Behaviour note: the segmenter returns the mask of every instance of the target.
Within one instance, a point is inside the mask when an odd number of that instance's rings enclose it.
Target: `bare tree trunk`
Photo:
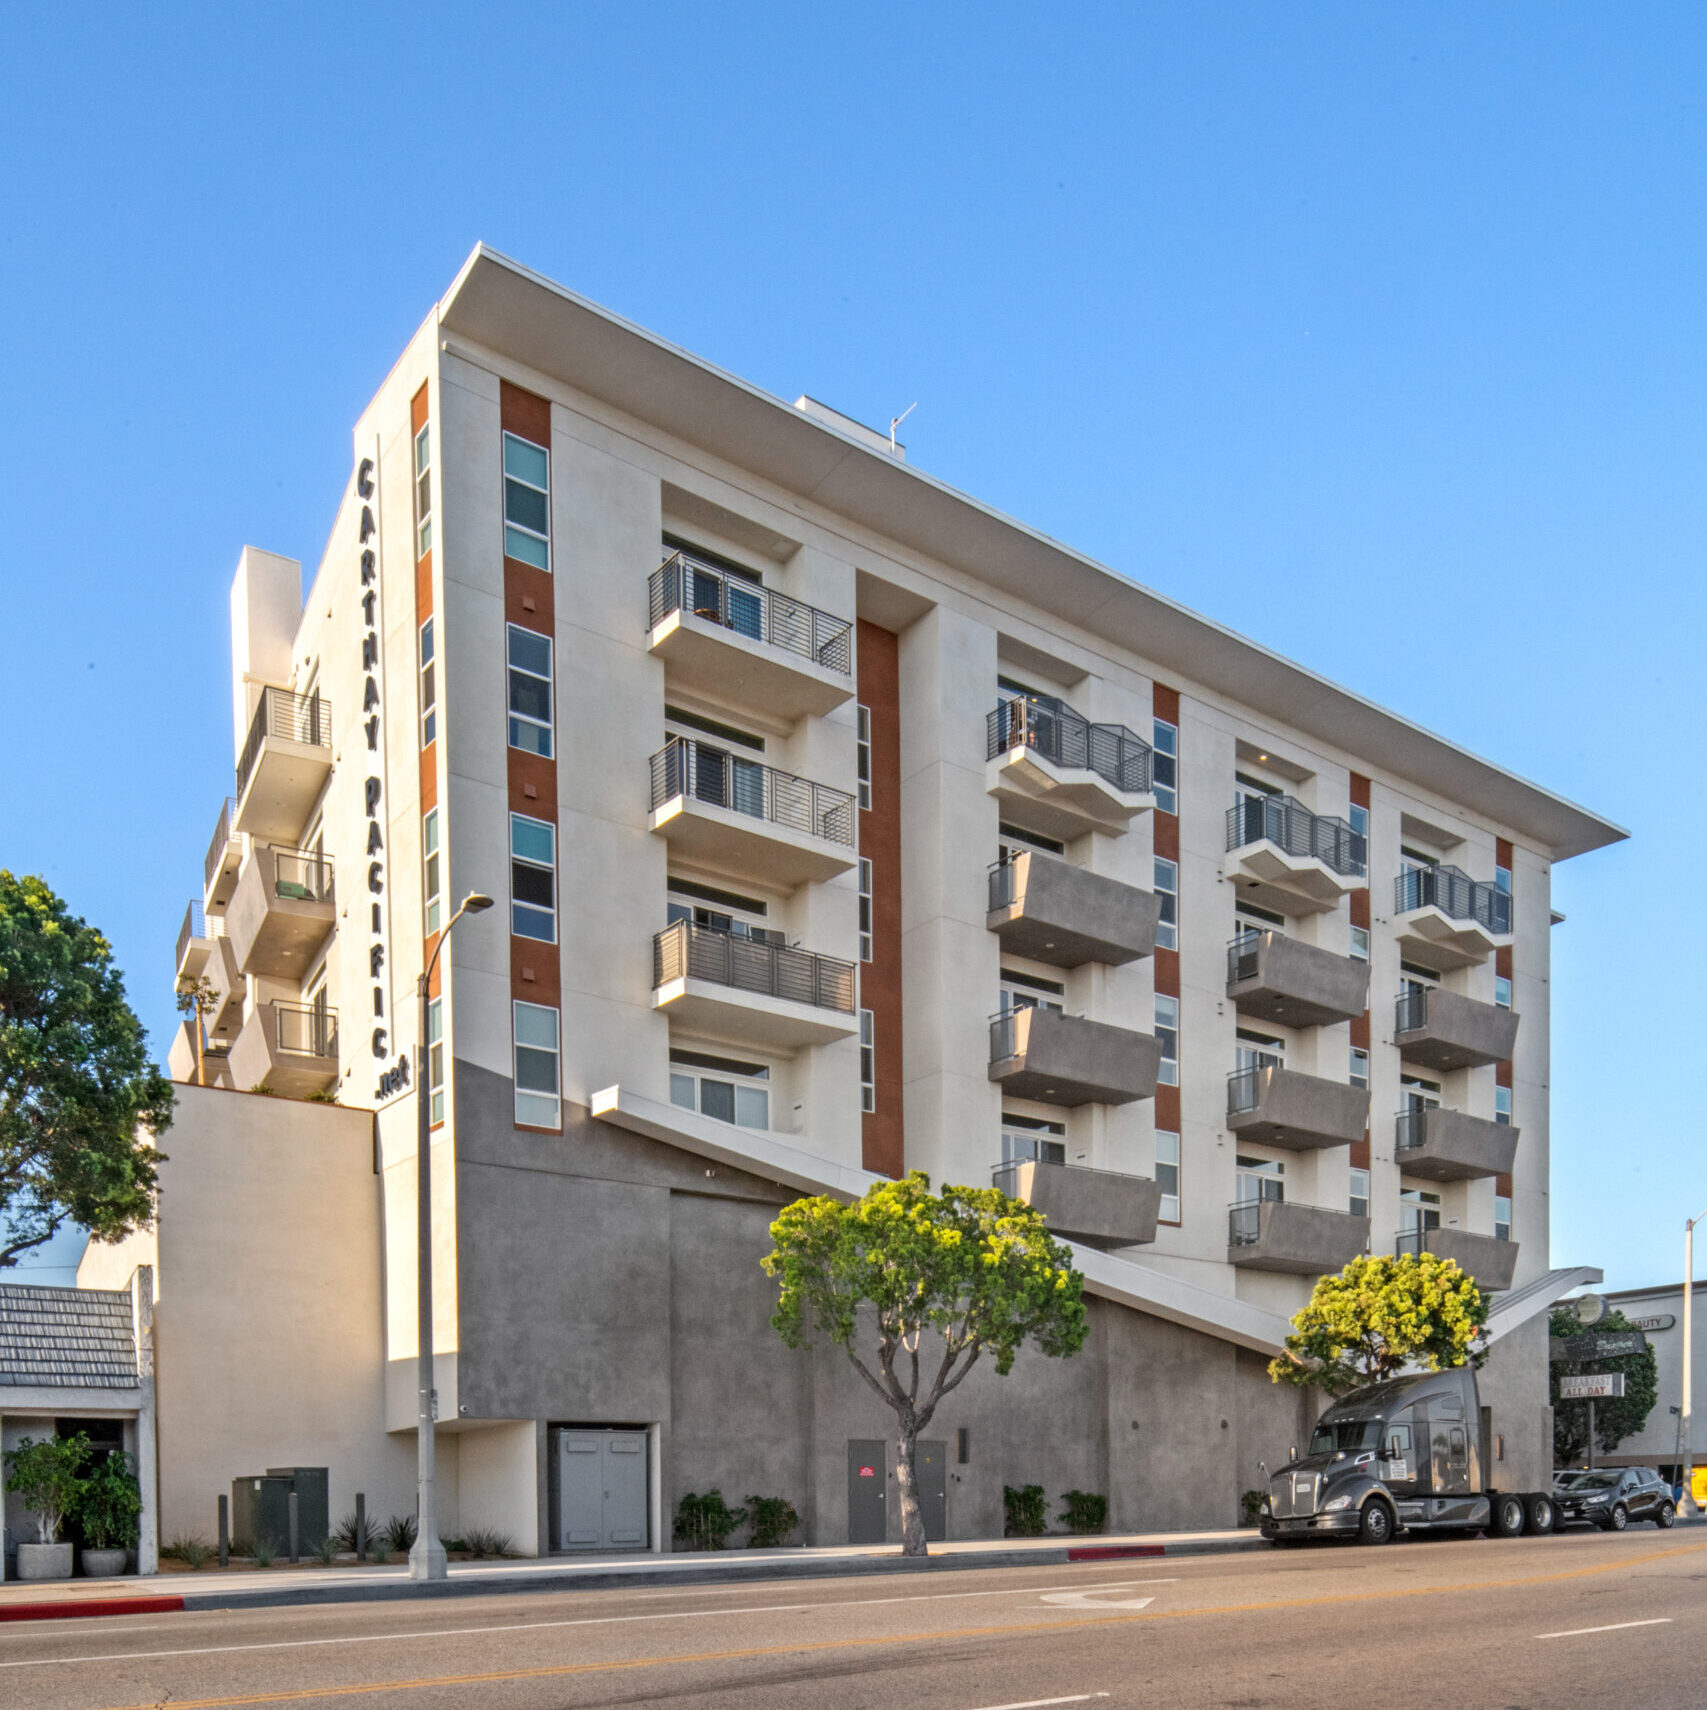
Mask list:
[[[201,1012],[199,1006],[194,1013],[195,1028],[197,1085],[205,1088],[204,1049],[204,1026]]]
[[[920,1503],[915,1461],[919,1423],[910,1414],[901,1419],[897,1441],[897,1479],[901,1513],[902,1547],[904,1557],[926,1557],[928,1552],[922,1508]]]

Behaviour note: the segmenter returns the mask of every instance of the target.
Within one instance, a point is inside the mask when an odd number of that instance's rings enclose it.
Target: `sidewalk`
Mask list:
[[[1106,1536],[965,1540],[933,1544],[925,1562],[906,1562],[898,1545],[746,1550],[685,1554],[630,1554],[453,1563],[444,1582],[418,1583],[409,1579],[406,1564],[275,1567],[265,1570],[185,1570],[170,1562],[153,1578],[0,1584],[0,1622],[163,1612],[508,1593],[537,1589],[554,1591],[842,1576],[885,1572],[945,1570],[1223,1553],[1261,1547],[1255,1529]]]

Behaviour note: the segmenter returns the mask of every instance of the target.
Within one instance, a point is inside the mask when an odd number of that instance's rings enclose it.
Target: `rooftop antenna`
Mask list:
[[[918,406],[918,400],[911,405],[897,417],[893,418],[890,423],[890,438],[892,455],[897,454],[896,431],[899,426]]]

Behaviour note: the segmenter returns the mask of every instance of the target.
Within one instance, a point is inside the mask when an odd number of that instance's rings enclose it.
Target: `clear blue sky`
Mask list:
[[[1703,945],[1677,898],[1701,849],[1702,793],[1669,767],[1701,730],[1707,12],[1690,4],[1177,5],[992,5],[7,8],[0,30],[5,197],[0,434],[0,865],[41,873],[110,936],[162,1056],[172,1022],[170,953],[229,774],[226,588],[245,541],[316,562],[347,474],[351,421],[478,238],[786,398],[804,390],[876,424],[919,399],[905,434],[916,464],[1450,737],[1631,826],[1635,841],[1559,870],[1554,964],[1553,1235],[1556,1262],[1604,1263],[1611,1287],[1677,1276],[1683,1217],[1707,1205],[1700,1037]]]

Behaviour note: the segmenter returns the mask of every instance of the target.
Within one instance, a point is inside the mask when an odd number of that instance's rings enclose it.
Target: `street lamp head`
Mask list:
[[[470,893],[465,899],[458,912],[464,912],[472,914],[483,912],[494,906],[494,901],[492,897],[481,893]]]

